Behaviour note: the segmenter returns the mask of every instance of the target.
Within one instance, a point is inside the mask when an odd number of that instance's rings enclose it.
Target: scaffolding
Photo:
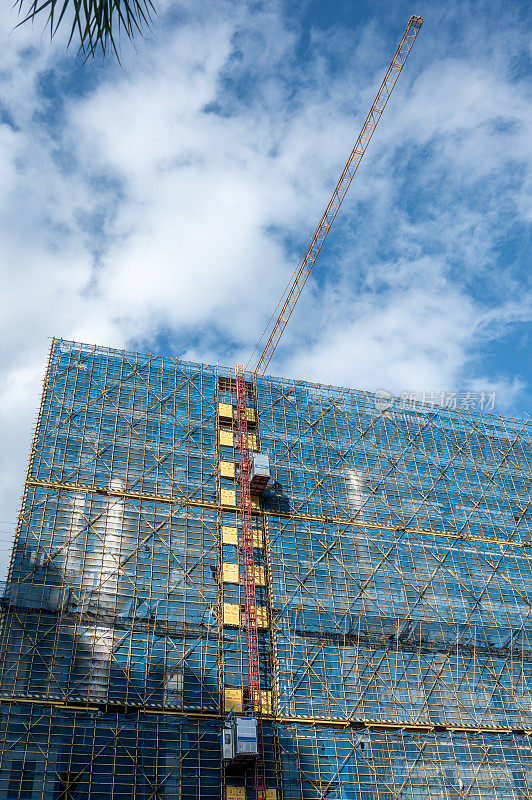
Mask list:
[[[238,457],[237,381],[231,369],[53,340],[8,578],[1,597],[0,658],[0,798],[212,798],[250,800],[256,796],[253,771],[222,767],[219,737],[225,714],[259,698],[248,678],[245,544],[251,537],[266,800],[362,800],[530,798],[532,791],[532,502],[532,425],[527,422],[415,403],[385,403],[370,393],[271,377],[245,375],[247,448],[268,453],[273,478],[261,498],[251,496],[251,532],[242,531]]]

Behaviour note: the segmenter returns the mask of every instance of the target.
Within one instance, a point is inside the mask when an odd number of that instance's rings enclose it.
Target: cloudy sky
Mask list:
[[[423,15],[424,25],[270,369],[271,373],[391,392],[497,392],[496,412],[520,417],[528,412],[532,395],[530,340],[532,297],[528,265],[531,213],[531,18],[526,2],[404,2],[400,0],[317,0],[261,3],[254,0],[154,0],[160,12],[149,33],[132,46],[123,44],[120,65],[111,59],[84,64],[59,36],[51,45],[41,22],[16,29],[17,16],[5,2],[0,15],[0,241],[3,276],[0,394],[0,569],[7,562],[50,336],[231,365],[249,356],[327,202],[411,13]]]

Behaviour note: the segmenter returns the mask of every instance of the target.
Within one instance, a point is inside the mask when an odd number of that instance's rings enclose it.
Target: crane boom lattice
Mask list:
[[[331,227],[379,121],[423,22],[422,17],[412,16],[409,21],[372,106],[345,167],[330,200],[312,237],[306,251],[295,272],[280,313],[271,331],[268,341],[253,370],[254,375],[263,374],[266,370],[323,244]]]

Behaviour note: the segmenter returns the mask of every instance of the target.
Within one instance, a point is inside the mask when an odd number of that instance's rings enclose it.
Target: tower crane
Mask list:
[[[283,303],[280,314],[272,327],[265,347],[254,367],[253,376],[264,373],[270,361],[307,279],[354,176],[423,22],[422,18],[413,15],[409,21],[348,161],[302,259],[299,264],[277,308]],[[243,568],[243,582],[245,589],[245,624],[247,639],[248,688],[256,734],[255,765],[255,800],[266,800],[262,734],[262,706],[261,673],[258,640],[255,583],[254,548],[252,521],[250,456],[247,429],[247,409],[245,373],[244,365],[240,364],[236,366],[237,410],[237,445],[239,460],[239,500],[242,536]],[[250,360],[259,348],[269,329],[269,323]],[[269,474],[269,465],[262,476],[266,481]]]
[[[357,140],[329,202],[308,245],[305,253],[298,265],[262,336],[249,361],[248,366],[270,330],[269,337],[263,350],[253,367],[253,376],[264,373],[268,366],[309,275],[348,190],[389,99],[423,22],[421,17],[412,15],[408,23]],[[282,302],[281,310],[273,326],[270,326],[277,309]]]

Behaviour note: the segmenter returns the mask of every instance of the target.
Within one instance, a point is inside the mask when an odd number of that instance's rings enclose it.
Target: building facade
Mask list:
[[[269,455],[273,479],[253,510],[267,800],[446,800],[532,797],[532,482],[532,425],[527,422],[412,403],[409,408],[364,392],[265,376],[248,380],[249,447]],[[151,800],[175,799],[253,800],[253,772],[221,767],[220,730],[226,713],[241,710],[247,699],[246,643],[239,535],[234,373],[228,369],[56,340],[52,343],[9,575],[3,595],[0,635],[0,798]]]

